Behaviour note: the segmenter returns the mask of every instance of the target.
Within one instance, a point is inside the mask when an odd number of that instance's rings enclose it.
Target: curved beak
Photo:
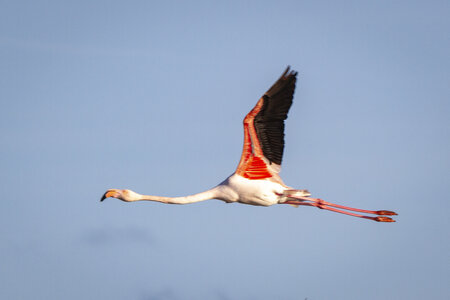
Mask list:
[[[100,200],[101,202],[107,198],[111,197],[116,198],[120,195],[117,191],[118,190],[108,190],[101,198]]]

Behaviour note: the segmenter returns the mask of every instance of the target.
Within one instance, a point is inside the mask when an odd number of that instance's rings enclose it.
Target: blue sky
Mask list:
[[[137,299],[141,300],[218,299],[449,299],[449,210],[450,176],[449,3],[443,1],[26,1],[0,1],[0,11],[1,191],[0,228],[1,238],[0,299]],[[156,203],[125,203],[111,199],[100,204],[99,198],[107,188],[129,188],[141,193],[172,196],[196,193],[216,185],[235,170],[242,150],[242,118],[288,65],[299,72],[295,101],[286,124],[286,146],[281,176],[288,185],[307,189],[324,200],[367,209],[386,209],[398,211],[397,223],[381,224],[307,207],[277,206],[266,208],[210,201],[186,206],[173,206]]]

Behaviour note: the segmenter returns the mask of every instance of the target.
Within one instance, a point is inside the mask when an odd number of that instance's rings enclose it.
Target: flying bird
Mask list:
[[[244,131],[244,141],[242,154],[239,163],[235,172],[218,185],[206,191],[192,195],[181,197],[165,197],[139,194],[131,190],[125,189],[108,189],[102,197],[101,201],[109,197],[116,198],[126,202],[143,201],[154,201],[169,204],[187,204],[212,199],[217,199],[229,203],[239,203],[260,206],[270,206],[276,204],[288,204],[294,206],[311,206],[348,215],[372,220],[380,222],[396,222],[391,218],[386,216],[398,215],[394,212],[385,210],[372,211],[354,208],[327,202],[318,198],[312,198],[307,189],[295,189],[288,186],[284,183],[279,175],[281,167],[284,145],[284,121],[292,104],[296,81],[297,72],[291,71],[289,65],[282,75],[273,85],[258,101],[255,106],[245,117],[243,121]]]

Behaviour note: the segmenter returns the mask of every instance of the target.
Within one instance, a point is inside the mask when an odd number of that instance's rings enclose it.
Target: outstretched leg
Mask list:
[[[363,218],[369,219],[380,222],[396,222],[389,217],[381,217],[379,216],[393,215],[398,215],[394,212],[385,210],[380,210],[376,211],[359,209],[336,204],[328,202],[318,198],[314,198],[302,196],[295,190],[285,190],[285,195],[288,199],[284,203],[288,204],[297,205],[302,205],[318,207],[318,208],[332,211],[353,216]],[[369,214],[373,214],[378,215],[378,217],[367,216],[350,212],[349,211],[360,212]],[[342,209],[336,209],[340,207]],[[347,209],[348,211],[343,211]]]

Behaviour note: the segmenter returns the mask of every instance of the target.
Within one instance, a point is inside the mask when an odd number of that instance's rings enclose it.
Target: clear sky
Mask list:
[[[209,299],[450,299],[450,203],[450,76],[449,1],[296,1],[0,1],[0,85],[1,119],[0,299],[126,299],[149,300]],[[299,72],[297,89],[286,127],[286,146],[281,175],[289,186],[308,189],[317,197],[341,204],[370,209],[386,209],[398,211],[397,223],[378,223],[307,207],[274,206],[267,208],[210,201],[181,207],[148,202],[126,203],[113,199],[98,201],[107,188],[129,188],[144,194],[175,196],[195,193],[213,187],[235,171],[242,147],[242,118],[288,65]]]

